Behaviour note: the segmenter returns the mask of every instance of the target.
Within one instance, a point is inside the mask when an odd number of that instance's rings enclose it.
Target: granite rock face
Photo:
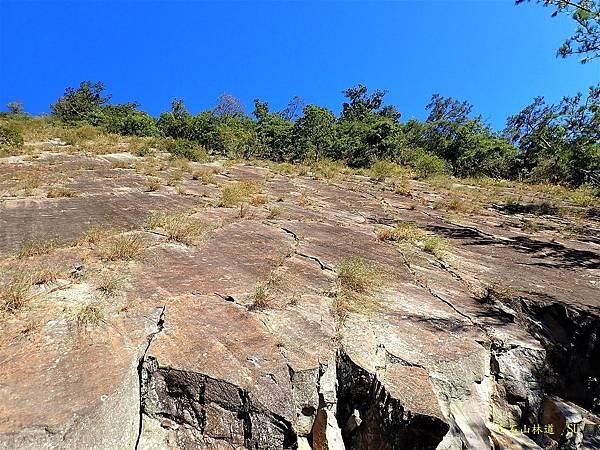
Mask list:
[[[0,343],[0,448],[195,449],[459,449],[600,448],[600,245],[597,222],[587,218],[585,236],[557,232],[569,217],[544,217],[545,228],[535,232],[518,227],[521,219],[492,206],[463,214],[431,206],[456,192],[410,180],[410,194],[396,194],[383,183],[352,174],[324,180],[283,174],[270,169],[240,164],[227,167],[196,164],[195,170],[214,170],[214,181],[204,182],[184,173],[178,187],[144,188],[148,177],[135,167],[146,160],[128,155],[133,168],[111,165],[111,156],[86,157],[49,152],[34,160],[10,158],[0,162],[3,195],[0,206],[0,283],[9,287],[19,272],[57,267],[58,275],[30,283],[24,307],[1,313],[3,333]],[[341,311],[339,265],[354,257],[378,269],[377,282]],[[79,192],[75,197],[47,198],[42,191],[22,196],[14,188],[22,172],[35,173],[44,180],[65,172],[63,183]],[[179,242],[165,229],[148,225],[147,216],[152,211],[183,214],[203,228],[189,243]],[[425,250],[420,243],[382,238],[381,231],[406,222],[447,242],[443,258]],[[246,198],[244,206],[218,207],[223,188],[240,180],[255,180],[267,201]],[[106,254],[117,234],[141,238],[144,248],[135,258],[112,258]],[[57,240],[52,250],[17,255],[31,239]],[[109,237],[90,238],[89,228],[111,230]],[[107,272],[120,281],[110,294]],[[175,171],[166,161],[163,176]]]

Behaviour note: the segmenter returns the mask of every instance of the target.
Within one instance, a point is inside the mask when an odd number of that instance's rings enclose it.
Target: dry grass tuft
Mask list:
[[[280,208],[276,206],[273,206],[268,209],[267,219],[274,219],[281,215],[281,208]]]
[[[215,174],[219,172],[214,168],[205,168],[194,171],[192,174],[192,180],[200,180],[204,184],[209,184],[214,182]]]
[[[151,213],[147,219],[145,225],[147,229],[158,229],[163,231],[169,241],[177,242],[189,245],[193,243],[194,239],[202,235],[207,229],[206,224],[200,222],[195,218],[183,213],[171,213],[159,212],[157,213]]]
[[[102,255],[105,260],[111,261],[122,260],[127,261],[137,259],[147,249],[147,244],[144,238],[137,234],[123,234],[107,241],[102,250]]]
[[[101,273],[98,277],[96,281],[96,289],[106,296],[111,297],[115,295],[121,287],[125,281],[125,277],[119,274],[112,272],[108,272]]]
[[[371,296],[371,291],[381,279],[381,273],[378,267],[371,263],[361,258],[352,257],[340,261],[336,268],[337,280],[335,299],[332,305],[333,311],[342,324],[350,313],[367,314],[371,313],[378,308],[378,302]]]
[[[22,308],[27,303],[27,294],[32,283],[32,279],[28,273],[21,272],[13,277],[0,291],[0,309],[6,312],[13,312]]]
[[[269,296],[267,288],[264,284],[258,283],[255,286],[251,295],[252,302],[251,309],[260,309],[267,308],[270,304],[269,300]]]
[[[104,322],[104,313],[102,309],[100,304],[96,303],[91,303],[81,307],[75,314],[76,321],[78,326],[84,328],[90,326],[94,327],[99,325],[100,323]]]
[[[158,191],[161,187],[162,186],[160,178],[153,177],[148,180],[145,184],[145,191],[148,192],[153,192]]]
[[[40,285],[50,283],[55,281],[59,278],[61,274],[59,270],[55,268],[45,267],[41,267],[34,271],[31,276],[31,284],[36,285]]]
[[[221,198],[217,206],[224,207],[232,207],[244,202],[248,201],[251,195],[258,193],[261,189],[261,183],[253,180],[245,180],[226,185],[223,189]]]
[[[76,190],[62,186],[57,186],[49,189],[46,195],[49,198],[57,198],[66,197],[68,198],[75,197],[79,194]]]
[[[267,197],[263,195],[256,195],[250,200],[250,204],[253,206],[259,206],[268,203],[268,197]]]
[[[90,228],[78,239],[77,243],[78,245],[91,244],[95,245],[99,243],[104,240],[111,235],[116,233],[116,231],[106,227],[97,225]]]
[[[394,229],[385,228],[378,231],[377,234],[378,239],[383,241],[404,242],[417,246],[427,253],[433,254],[436,258],[441,259],[446,255],[448,245],[446,240],[442,237],[431,234],[420,228],[416,224],[409,222],[399,223]]]
[[[22,259],[34,256],[44,255],[52,253],[58,246],[58,242],[57,238],[51,237],[45,238],[36,238],[23,242],[20,246],[17,252],[16,256],[18,259]]]

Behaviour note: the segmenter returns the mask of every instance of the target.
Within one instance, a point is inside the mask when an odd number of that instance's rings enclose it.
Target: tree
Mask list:
[[[65,122],[71,123],[89,121],[97,114],[100,109],[110,101],[111,95],[104,96],[105,85],[101,82],[84,81],[80,83],[79,88],[75,89],[71,87],[66,88],[64,95],[57,100],[57,102],[51,105],[52,113]]]
[[[245,114],[244,108],[239,99],[228,93],[223,93],[218,97],[217,104],[212,111],[215,116],[220,117],[229,117],[244,116]]]
[[[300,96],[294,96],[283,110],[279,112],[279,116],[285,120],[294,122],[299,116],[303,110],[304,106],[304,102]]]
[[[539,97],[517,114],[508,118],[504,134],[519,147],[521,160],[527,176],[536,181],[565,182],[577,185],[594,178],[600,171],[600,85],[590,88],[586,97],[579,93],[572,97],[564,97],[559,104],[546,104],[544,97]]]
[[[7,108],[10,114],[16,115],[20,115],[24,113],[23,103],[20,101],[13,101],[8,103],[7,104]]]
[[[586,63],[596,58],[600,58],[600,1],[594,0],[536,0],[536,3],[540,3],[544,6],[554,8],[552,18],[560,14],[569,14],[577,24],[574,34],[565,41],[558,50],[556,54],[564,58],[570,55],[582,55],[581,62]],[[516,0],[516,4],[520,4],[530,0]]]
[[[294,126],[293,136],[295,152],[294,159],[299,160],[318,160],[324,157],[333,158],[336,139],[335,116],[329,109],[313,105],[307,105],[303,111],[303,116],[298,119]]]
[[[293,126],[292,122],[283,118],[278,114],[270,112],[268,103],[255,99],[255,104],[254,115],[257,119],[256,130],[256,147],[255,152],[258,157],[271,159],[277,161],[282,161],[290,159],[292,151],[292,138]]]
[[[96,124],[101,126],[109,132],[124,135],[147,136],[156,136],[160,134],[155,119],[145,112],[139,110],[139,105],[135,102],[122,104],[104,106],[98,114]]]
[[[378,110],[382,105],[386,91],[380,90],[376,90],[368,96],[368,88],[360,83],[359,85],[344,90],[343,94],[349,101],[343,103],[342,118],[348,120],[362,119],[369,113]]]

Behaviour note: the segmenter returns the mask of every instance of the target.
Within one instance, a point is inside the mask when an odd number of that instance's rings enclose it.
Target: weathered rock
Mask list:
[[[89,157],[45,154],[36,161],[0,159],[2,185],[13,190],[19,170],[38,170],[44,179],[67,169],[78,197],[49,199],[42,193],[28,197],[8,196],[0,206],[0,284],[9,281],[4,271],[31,269],[41,263],[66,267],[61,279],[33,287],[26,309],[2,316],[3,334],[0,349],[0,448],[275,449],[452,449],[599,448],[595,425],[600,399],[599,251],[594,239],[577,239],[541,232],[533,235],[516,228],[506,210],[490,208],[468,215],[451,215],[428,206],[447,194],[422,182],[411,182],[412,196],[400,196],[361,176],[326,180],[273,176],[268,169],[239,165],[216,177],[224,183],[245,179],[263,180],[266,198],[280,198],[277,216],[260,205],[249,206],[243,215],[237,208],[216,208],[222,187],[183,176],[180,192],[168,186],[156,192],[145,192],[146,177],[132,169],[112,168],[111,161],[138,161],[130,156]],[[74,242],[93,224],[122,230],[140,227],[149,210],[189,211],[211,231],[192,245],[169,242],[162,232],[147,232],[149,247],[140,260],[114,263],[101,258],[95,244],[60,249],[53,253],[17,260],[10,255],[24,240],[57,233],[63,242]],[[381,277],[369,293],[370,308],[348,310],[342,321],[334,303],[338,287],[336,265],[350,257],[361,257],[380,269]],[[449,240],[448,258],[442,261],[412,244],[381,241],[375,231],[408,220]],[[126,278],[117,298],[98,297],[94,276],[112,269]],[[81,329],[70,311],[95,302],[106,308],[100,325]],[[553,424],[556,434],[542,436],[510,431],[510,425]],[[581,426],[569,435],[567,420]],[[257,287],[262,287],[266,298],[256,299]],[[501,292],[500,284],[510,285],[511,293]]]

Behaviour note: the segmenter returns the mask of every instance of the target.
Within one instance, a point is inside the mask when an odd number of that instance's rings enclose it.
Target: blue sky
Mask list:
[[[97,2],[37,2],[0,0],[0,106],[18,98],[30,113],[46,112],[68,85],[76,86],[82,80],[102,80],[117,102],[139,101],[144,109],[155,115],[169,108],[171,98],[183,97],[192,113],[212,107],[217,96],[225,91],[239,97],[250,112],[253,98],[265,99],[275,110],[284,107],[292,96],[300,95],[306,103],[318,103],[339,112],[344,88],[360,83],[389,91],[387,102],[397,105],[405,119],[425,116],[424,107],[433,92],[469,101],[495,128],[503,128],[506,116],[517,112],[539,94],[553,101],[587,88],[600,80],[600,61],[582,65],[575,59],[556,59],[555,50],[575,28],[567,17],[550,18],[551,10],[534,4],[515,6],[512,0],[352,2],[245,1]]]

